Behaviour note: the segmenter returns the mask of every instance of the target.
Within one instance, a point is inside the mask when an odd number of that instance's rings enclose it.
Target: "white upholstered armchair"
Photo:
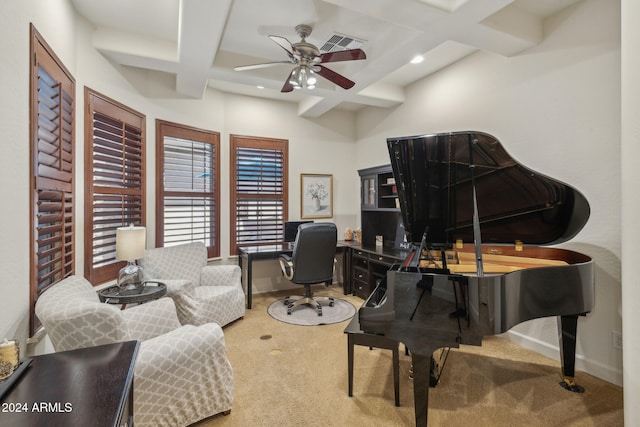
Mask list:
[[[203,243],[198,242],[174,246],[150,249],[146,249],[144,257],[139,262],[143,269],[146,280],[153,280],[167,284],[167,293],[175,302],[179,319],[182,324],[198,325],[213,322],[223,326],[244,316],[245,312],[245,295],[242,287],[240,266],[234,265],[207,265],[207,252]]]
[[[36,304],[36,312],[51,340],[56,351],[61,351],[131,340],[141,340],[140,348],[134,371],[134,422],[136,426],[186,426],[213,415],[230,411],[233,398],[233,370],[227,358],[224,336],[220,326],[213,323],[197,326],[190,325],[182,326],[177,317],[173,301],[168,297],[122,310],[117,306],[101,303],[97,294],[90,283],[81,276],[71,276],[52,286],[39,297]]]

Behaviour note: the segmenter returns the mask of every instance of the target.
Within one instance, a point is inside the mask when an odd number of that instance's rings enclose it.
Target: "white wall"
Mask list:
[[[0,246],[0,337],[15,337],[19,339],[24,353],[29,324],[29,197],[29,80],[29,23],[34,22],[42,35],[52,46],[57,46],[56,53],[71,71],[75,70],[76,54],[74,41],[75,23],[70,5],[67,0],[33,1],[4,1],[0,2],[0,50],[2,57],[0,64],[0,91],[3,95],[0,101],[0,127],[2,134],[0,144],[3,154],[0,158],[0,198],[6,203],[0,214],[0,235],[2,239]],[[64,29],[60,32],[53,24]]]
[[[288,103],[228,94],[208,88],[202,100],[177,98],[174,93],[175,79],[170,76],[127,68],[115,67],[91,47],[91,28],[89,23],[75,14],[68,0],[29,0],[19,2],[1,2],[0,7],[0,45],[3,53],[1,87],[6,95],[0,102],[0,114],[6,137],[2,140],[4,152],[12,154],[0,158],[0,178],[11,185],[3,185],[0,196],[15,203],[13,208],[2,211],[1,231],[5,239],[0,245],[0,271],[7,280],[0,281],[0,337],[17,337],[24,344],[28,337],[29,241],[29,54],[29,21],[33,23],[76,79],[76,272],[82,274],[84,270],[84,186],[82,179],[84,172],[83,125],[84,86],[89,87],[146,115],[147,167],[147,247],[155,246],[155,118],[221,132],[221,262],[236,263],[229,255],[229,205],[223,201],[229,200],[229,134],[236,134],[287,139],[289,143],[289,219],[300,218],[300,173],[324,173],[333,175],[334,197],[334,217],[323,221],[334,221],[340,229],[354,226],[358,207],[358,186],[351,176],[356,174],[352,161],[355,156],[355,112],[333,111],[318,119],[306,119],[298,117],[296,105]],[[277,263],[257,263],[254,273],[258,291],[266,291],[286,286],[277,273]],[[48,350],[39,345],[27,350],[38,352]]]
[[[585,319],[579,319],[577,368],[618,384],[622,384],[622,352],[612,347],[612,331],[621,331],[620,214],[620,2],[605,0],[587,0],[545,22],[545,40],[539,45],[511,58],[480,52],[471,55],[445,70],[416,83],[406,90],[407,102],[394,110],[371,109],[358,115],[358,168],[383,163],[388,159],[384,142],[387,137],[460,130],[478,130],[493,134],[517,161],[537,171],[578,188],[590,202],[592,213],[586,226],[573,240],[561,246],[593,256],[596,263],[596,302],[594,311]],[[513,340],[558,359],[558,343],[555,318],[527,322],[516,327],[509,334]]]
[[[638,188],[640,181],[640,169],[637,164],[640,157],[640,81],[640,28],[637,24],[640,13],[640,3],[636,0],[622,0],[622,48],[621,80],[622,96],[621,120],[622,136],[621,163],[622,185],[622,228],[624,232],[622,236],[622,308],[624,339],[624,401],[627,403],[624,408],[625,425],[640,425],[640,406],[636,404],[640,395],[640,366],[637,362],[640,351],[640,336],[637,332],[638,318],[638,303],[640,299],[640,286],[638,286],[638,270],[635,265],[637,261],[637,247],[640,236],[640,192]]]

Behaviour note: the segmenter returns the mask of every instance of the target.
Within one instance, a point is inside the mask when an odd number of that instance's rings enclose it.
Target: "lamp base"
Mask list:
[[[117,283],[121,290],[128,290],[139,289],[143,287],[144,280],[143,269],[134,262],[130,261],[129,260],[128,264],[119,271],[118,276]]]

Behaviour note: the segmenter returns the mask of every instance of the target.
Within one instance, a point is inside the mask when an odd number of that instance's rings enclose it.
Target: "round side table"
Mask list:
[[[164,283],[148,281],[150,282],[144,282],[140,288],[132,289],[122,289],[118,286],[112,286],[99,291],[98,294],[101,302],[112,304],[120,304],[123,310],[127,304],[140,304],[160,298],[167,294],[167,288]]]

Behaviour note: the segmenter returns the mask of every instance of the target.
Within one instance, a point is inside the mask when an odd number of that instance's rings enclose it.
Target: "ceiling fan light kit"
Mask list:
[[[306,41],[313,28],[308,25],[302,24],[295,27],[297,33],[301,41],[293,44],[285,38],[280,36],[271,35],[268,37],[286,51],[290,61],[282,61],[235,67],[235,71],[242,71],[268,67],[285,64],[293,64],[295,65],[280,92],[290,92],[296,89],[314,89],[317,82],[316,74],[345,89],[350,89],[356,83],[320,64],[331,62],[337,62],[366,59],[365,53],[360,49],[352,49],[323,53],[314,45]]]

